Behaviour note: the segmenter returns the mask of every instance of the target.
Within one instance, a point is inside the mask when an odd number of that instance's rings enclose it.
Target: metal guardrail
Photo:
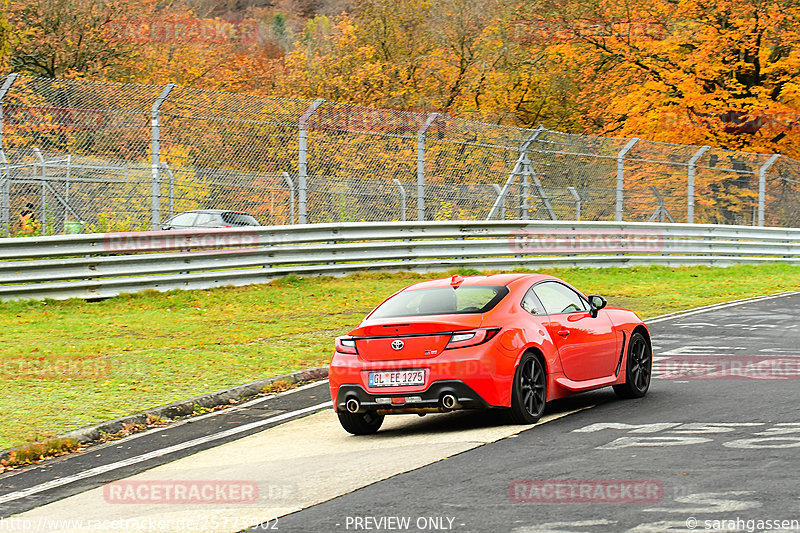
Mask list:
[[[517,268],[625,266],[634,265],[722,265],[770,262],[800,264],[800,229],[710,225],[602,222],[449,221],[445,222],[404,222],[321,224],[172,232],[164,231],[75,235],[0,239],[0,300],[29,299],[103,298],[143,290],[195,289],[261,283],[286,275],[341,275],[357,271],[384,270],[441,271],[460,267],[509,271]]]

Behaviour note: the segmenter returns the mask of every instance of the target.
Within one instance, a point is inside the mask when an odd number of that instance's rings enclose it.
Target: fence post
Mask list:
[[[687,223],[694,223],[695,191],[695,185],[696,163],[705,152],[711,148],[708,146],[703,146],[691,157],[688,163],[687,199]]]
[[[520,172],[525,168],[530,168],[530,164],[527,155],[530,146],[546,128],[541,125],[532,131],[531,135],[522,143],[519,150],[520,154],[512,171],[487,216],[486,220],[491,220],[497,213],[501,206],[504,202],[510,188]]]
[[[426,122],[420,128],[417,133],[417,219],[420,221],[425,221],[425,133],[439,115],[438,113],[432,113],[428,115]]]
[[[161,166],[160,157],[160,108],[175,86],[174,82],[164,86],[159,96],[153,104],[151,115],[151,141],[152,161],[151,165],[152,177],[152,196],[151,219],[152,230],[156,230],[160,229],[160,173]]]
[[[40,186],[40,207],[39,222],[41,235],[45,235],[47,230],[46,221],[46,211],[47,207],[46,198],[46,191],[45,184],[47,179],[46,176],[46,162],[39,148],[34,146],[33,151],[34,155],[38,161],[41,170],[39,175],[41,179]]]
[[[18,77],[17,73],[9,74],[0,88],[0,164],[3,164],[3,178],[0,182],[0,230],[4,231],[10,234],[11,229],[10,224],[10,199],[9,162],[4,151],[3,125],[4,99],[11,87]]]
[[[289,189],[289,199],[290,203],[289,216],[289,225],[294,224],[295,214],[295,186],[288,173],[284,171],[281,174],[283,178]]]
[[[498,184],[491,184],[496,193],[500,202],[500,219],[504,221],[506,217],[505,208],[505,201],[503,197],[503,188]]]
[[[575,187],[569,185],[568,189],[575,201],[576,216],[575,220],[580,222],[581,216],[582,200],[580,196]]]
[[[164,169],[168,176],[168,201],[169,199],[168,208],[168,214],[170,218],[174,215],[174,205],[175,197],[174,199],[175,192],[174,188],[175,186],[175,182],[174,175],[171,170],[167,162],[163,162],[161,165],[163,169]]]
[[[3,122],[4,100],[6,95],[18,77],[18,73],[13,73],[7,76],[2,86],[0,86],[0,152],[4,151],[3,130]]]
[[[632,138],[620,151],[617,156],[617,168],[616,191],[616,221],[623,221],[624,169],[624,159],[626,154],[639,140],[639,138]]]
[[[665,207],[665,203],[663,198],[656,186],[651,186],[650,188],[657,200],[658,206],[654,212],[647,221],[651,222],[658,218],[661,223],[664,223],[666,219],[673,223],[675,222],[673,218]]]
[[[529,220],[530,215],[529,211],[531,206],[528,203],[528,199],[530,194],[529,190],[530,186],[527,173],[523,173],[522,180],[520,184],[522,200],[520,203],[520,220]]]
[[[67,165],[65,177],[64,188],[64,197],[66,205],[70,205],[70,193],[71,189],[70,185],[71,173],[71,154],[67,154]],[[65,207],[64,214],[64,219],[62,222],[62,227],[65,233],[66,231],[66,223],[68,219],[68,211]]]
[[[320,105],[324,103],[325,99],[320,98],[315,100],[301,116],[298,125],[299,142],[298,149],[298,224],[307,224],[307,122]]]
[[[10,224],[10,193],[9,168],[9,162],[4,152],[0,148],[0,165],[2,165],[2,179],[0,179],[0,235],[10,236],[11,229]]]
[[[765,207],[766,185],[766,174],[769,169],[781,155],[779,154],[774,154],[759,168],[758,201],[758,226],[764,226],[765,222]]]
[[[397,178],[392,179],[394,184],[398,187],[400,195],[400,201],[401,221],[406,221],[407,198],[407,194],[405,189]]]

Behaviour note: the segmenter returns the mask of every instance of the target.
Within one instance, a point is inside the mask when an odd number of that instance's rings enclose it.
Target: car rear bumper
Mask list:
[[[377,411],[383,414],[403,414],[410,413],[443,412],[459,409],[477,409],[491,407],[481,396],[465,383],[459,380],[442,380],[433,382],[426,390],[415,392],[385,392],[371,393],[366,391],[361,385],[347,384],[339,387],[336,402],[336,411],[341,412],[348,411],[347,404],[349,400],[357,400],[359,408],[356,412]],[[444,400],[448,395],[455,400],[455,405],[447,407]]]
[[[515,360],[497,351],[494,341],[479,346],[447,350],[434,358],[381,361],[363,361],[359,355],[336,352],[331,362],[329,376],[331,397],[336,403],[338,412],[339,389],[343,387],[347,390],[356,387],[372,398],[412,397],[421,396],[426,400],[439,400],[441,384],[458,383],[457,396],[462,396],[468,405],[487,405],[497,407],[508,407],[510,403],[510,393],[515,367]],[[370,372],[403,371],[424,370],[426,374],[424,385],[411,385],[378,387],[371,385],[369,377]],[[473,404],[472,399],[480,400],[480,404]]]

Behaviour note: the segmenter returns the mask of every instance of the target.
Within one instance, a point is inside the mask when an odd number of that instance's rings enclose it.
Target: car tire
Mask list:
[[[546,371],[541,359],[531,352],[524,354],[515,372],[511,398],[511,405],[508,411],[510,420],[516,424],[535,424],[541,417],[545,408],[547,396],[547,384]]]
[[[626,361],[626,376],[625,383],[613,386],[614,392],[621,398],[629,399],[643,397],[648,391],[652,373],[652,350],[649,343],[643,334],[639,332],[634,332],[631,337],[629,343]]]
[[[357,413],[343,412],[337,412],[341,426],[350,433],[356,435],[368,435],[376,433],[380,428],[384,419],[384,415],[379,415],[374,412]]]

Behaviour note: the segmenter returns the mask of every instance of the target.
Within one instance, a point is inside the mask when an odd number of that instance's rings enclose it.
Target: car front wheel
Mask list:
[[[652,369],[652,351],[644,335],[636,331],[630,338],[626,366],[626,379],[625,383],[613,386],[615,393],[622,398],[639,398],[644,396],[649,388]]]

